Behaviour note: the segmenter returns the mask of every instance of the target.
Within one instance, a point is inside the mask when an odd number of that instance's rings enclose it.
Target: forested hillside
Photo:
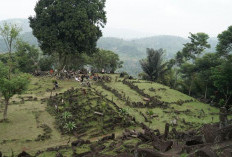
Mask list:
[[[124,63],[123,67],[118,71],[125,71],[134,76],[136,76],[142,71],[139,62],[142,58],[145,58],[146,54],[146,49],[148,48],[161,49],[159,48],[165,49],[166,53],[165,54],[166,58],[169,59],[173,57],[177,52],[183,48],[183,44],[187,43],[189,41],[188,39],[176,36],[160,35],[162,36],[156,36],[144,38],[136,39],[126,40],[116,37],[101,37],[97,44],[99,48],[100,48],[113,51],[119,55],[121,59]],[[22,33],[20,37],[21,38],[25,41],[32,45],[38,45],[37,40],[32,34],[31,29],[29,26],[28,20],[26,19],[13,19],[11,20],[7,20],[7,22],[15,23],[23,29]],[[211,48],[206,50],[208,52],[213,52],[215,51],[215,47],[217,43],[217,39],[215,38],[211,38],[210,37],[209,42],[211,44]],[[0,39],[0,53],[2,52],[6,52],[6,48],[3,40]],[[2,23],[1,21],[0,24]]]

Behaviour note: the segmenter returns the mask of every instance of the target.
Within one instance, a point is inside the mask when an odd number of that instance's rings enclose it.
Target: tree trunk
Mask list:
[[[191,83],[189,89],[189,94],[187,95],[191,96],[192,83],[193,81],[191,79]]]
[[[5,102],[5,107],[3,116],[3,120],[6,120],[7,118],[7,112],[9,103],[9,99],[6,99]]]
[[[178,74],[177,71],[175,75],[175,79],[174,83],[173,88],[176,89],[177,79]]]
[[[169,123],[166,123],[165,128],[165,130],[164,137],[162,138],[167,139],[169,132]]]
[[[206,84],[205,94],[204,99],[207,99],[207,95],[208,87]]]

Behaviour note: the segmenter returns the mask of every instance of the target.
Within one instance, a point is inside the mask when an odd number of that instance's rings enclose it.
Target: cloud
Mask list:
[[[232,20],[232,10],[231,8],[232,4],[232,0],[106,0],[107,21],[107,27],[118,28],[118,29],[122,28],[127,29],[154,34],[168,34],[173,35],[188,36],[188,32],[204,32],[214,36],[226,29],[230,25],[232,25],[231,18]],[[2,0],[0,7],[0,20],[11,18],[28,18],[29,16],[35,14],[33,10],[37,0]]]

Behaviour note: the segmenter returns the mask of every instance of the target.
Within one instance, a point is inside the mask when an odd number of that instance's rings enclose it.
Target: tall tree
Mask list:
[[[188,91],[188,95],[191,95],[191,93],[193,85],[195,78],[195,71],[196,73],[195,65],[187,62],[183,64],[182,64],[180,68],[180,71],[185,82],[185,85],[187,85]]]
[[[231,27],[227,27],[229,28],[223,32],[222,33],[218,35],[218,40],[219,40],[218,44],[216,48],[218,53],[224,56],[228,56],[232,51],[232,26],[229,26]]]
[[[0,34],[2,37],[5,43],[8,50],[9,58],[7,62],[9,66],[9,72],[8,74],[10,79],[11,75],[11,74],[14,62],[13,64],[13,62],[12,51],[13,47],[17,40],[20,32],[21,30],[21,28],[17,27],[17,25],[10,24],[6,23],[4,23],[3,26],[0,26]]]
[[[147,75],[149,80],[153,81],[157,81],[157,79],[163,76],[164,76],[165,72],[167,72],[167,62],[164,62],[163,56],[164,54],[164,50],[162,49],[156,50],[147,48],[147,58],[145,59],[140,60],[141,67],[146,75]]]
[[[106,12],[104,11],[105,5],[105,0],[39,0],[36,5],[34,10],[36,14],[34,17],[29,17],[30,25],[33,30],[33,34],[38,40],[40,46],[44,53],[48,54],[59,53],[59,60],[63,65],[59,68],[63,68],[69,54],[81,53],[86,52],[84,53],[92,54],[96,49],[96,43],[98,39],[102,36],[101,28],[106,24]]]
[[[211,78],[212,74],[212,70],[211,69],[221,64],[222,60],[220,59],[216,53],[206,53],[203,57],[199,58],[196,59],[195,64],[195,68],[197,72],[197,76],[201,82],[202,87],[204,92],[204,98],[207,99],[207,96],[209,92],[209,90],[213,88],[213,82]]]
[[[225,105],[228,105],[228,103],[231,99],[232,93],[232,60],[227,60],[229,61],[225,61],[220,65],[212,69],[212,77],[211,75],[214,84],[217,88],[223,95],[224,97]]]
[[[209,37],[207,34],[203,33],[199,33],[193,34],[191,32],[189,37],[188,37],[190,40],[191,41],[185,44],[184,43],[184,47],[181,52],[180,50],[175,57],[176,63],[180,68],[181,73],[182,71],[182,76],[186,82],[186,84],[184,84],[188,86],[188,94],[190,95],[192,90],[193,84],[195,80],[196,76],[196,72],[195,65],[193,64],[198,57],[202,54],[205,49],[210,48],[210,45],[207,41]]]

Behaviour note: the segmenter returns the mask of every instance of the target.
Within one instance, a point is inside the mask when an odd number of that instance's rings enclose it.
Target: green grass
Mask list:
[[[54,117],[49,114],[46,110],[46,104],[41,104],[40,99],[45,98],[50,96],[50,92],[47,92],[46,90],[53,87],[52,80],[52,78],[37,78],[33,77],[29,86],[29,90],[24,94],[20,96],[14,96],[11,102],[16,100],[17,104],[10,103],[8,110],[8,115],[9,123],[0,123],[0,151],[2,151],[4,155],[11,155],[11,148],[16,154],[24,150],[29,152],[34,153],[39,150],[42,150],[47,148],[65,144],[67,144],[68,136],[64,136],[59,133],[55,128],[54,121]],[[44,141],[36,142],[35,140],[39,134],[43,134],[43,129],[38,126],[43,124],[47,124],[52,130],[52,134],[51,139]],[[77,84],[76,82],[72,81],[59,81],[61,85],[61,88],[54,92],[62,92],[68,89]],[[19,97],[24,97],[29,96],[37,97],[39,101],[27,101],[26,100],[24,104],[20,104],[20,100]],[[36,120],[35,113],[39,113],[38,121]],[[3,106],[0,110],[0,116],[2,116]]]
[[[127,86],[125,85],[121,82],[111,82],[113,83],[108,83],[107,85],[117,90],[123,94],[124,96],[124,93],[126,98],[129,97],[130,99],[130,101],[135,102],[143,102],[143,97],[140,95],[135,91],[131,89]]]
[[[69,136],[63,135],[56,129],[55,122],[55,117],[49,114],[46,109],[47,105],[46,103],[41,104],[41,99],[48,98],[51,94],[50,90],[53,86],[52,82],[53,78],[47,77],[38,78],[32,77],[31,83],[27,92],[20,96],[17,95],[12,98],[8,112],[9,123],[0,123],[0,151],[2,151],[4,155],[11,155],[11,150],[13,150],[15,155],[24,150],[34,155],[39,150],[45,150],[50,147],[54,147],[67,144]],[[219,110],[206,104],[200,103],[191,97],[162,85],[155,83],[151,83],[139,80],[142,83],[134,83],[147,94],[151,96],[160,96],[162,101],[167,102],[176,102],[180,100],[184,101],[187,100],[194,100],[193,102],[181,104],[183,105],[170,104],[166,110],[158,107],[149,109],[145,108],[134,108],[129,106],[123,101],[118,98],[112,93],[104,89],[95,82],[91,87],[102,93],[107,99],[112,100],[116,103],[118,107],[125,109],[129,115],[135,117],[136,121],[140,123],[144,123],[154,129],[159,129],[162,133],[164,130],[165,123],[170,123],[174,118],[177,119],[178,126],[176,128],[180,130],[188,130],[190,127],[183,124],[182,120],[185,119],[186,122],[193,123],[194,126],[199,127],[204,124],[218,121],[218,116],[212,113],[218,113]],[[143,101],[143,97],[141,96],[135,91],[131,89],[126,85],[121,82],[115,82],[115,77],[119,75],[111,75],[114,80],[110,83],[106,83],[106,85],[118,90],[132,101],[135,102]],[[57,93],[61,93],[73,87],[78,88],[82,86],[76,81],[61,80],[63,81],[58,81],[60,88],[53,92],[53,96]],[[52,129],[51,138],[44,141],[35,141],[38,135],[43,133],[43,129],[39,126],[45,124]],[[29,96],[36,97],[38,101],[26,101],[23,105],[21,102],[21,97],[27,97]],[[85,145],[77,149],[77,153],[86,152],[90,150],[89,146]],[[38,157],[55,156],[56,152],[44,152]],[[115,132],[116,136],[120,136],[124,130],[123,128],[116,128]],[[146,114],[150,110],[159,117],[151,118]],[[136,144],[137,140],[132,139],[124,142],[125,145],[130,144]],[[69,150],[62,150],[62,153],[70,157],[72,153],[71,149]],[[152,123],[145,122],[144,117],[138,112],[142,112]],[[91,134],[95,132],[97,128],[92,128],[88,130],[87,134]],[[178,114],[174,112],[178,111],[185,111],[190,110],[189,114],[182,113]],[[140,131],[141,127],[136,126],[128,128]],[[0,117],[3,113],[3,104],[0,108]],[[107,154],[115,155],[114,151],[104,152]],[[97,137],[95,138],[91,138],[91,142],[97,140],[102,137]],[[93,122],[88,125],[96,126],[98,122]],[[155,92],[149,90],[151,87],[155,89]],[[110,103],[110,107],[116,110],[114,106]],[[84,136],[83,139],[89,139],[89,136]],[[202,109],[206,115],[202,117]],[[107,132],[107,136],[113,132]],[[71,141],[76,139],[73,136]],[[163,88],[167,90],[158,90]],[[12,104],[14,100],[16,104]],[[85,109],[89,109],[87,105]],[[107,146],[111,144],[109,142]],[[123,80],[119,78],[118,80]],[[179,127],[184,126],[184,128]]]
[[[140,89],[144,89],[146,94],[150,95],[151,96],[160,96],[162,101],[167,102],[177,102],[179,100],[184,100],[182,101],[189,100],[193,99],[193,98],[184,94],[180,92],[169,88],[169,87],[156,83],[146,83],[143,81],[140,82],[142,83],[135,83]],[[156,90],[155,92],[148,89],[152,88]],[[167,90],[164,90],[165,89]]]

